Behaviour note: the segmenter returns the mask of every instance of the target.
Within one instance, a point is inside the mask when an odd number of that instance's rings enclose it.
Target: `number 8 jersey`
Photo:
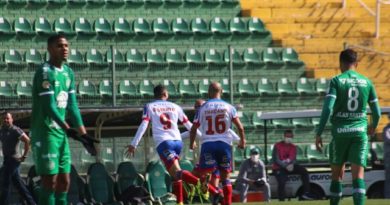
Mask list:
[[[374,86],[369,79],[353,70],[348,70],[332,79],[329,86],[327,97],[332,97],[336,99],[333,109],[333,114],[331,118],[331,122],[334,128],[333,130],[334,134],[344,135],[350,135],[365,134],[367,130],[367,120],[366,111],[367,103],[370,103],[378,101]]]
[[[232,138],[228,136],[228,131],[232,126],[232,120],[238,117],[236,109],[228,103],[220,99],[211,99],[204,103],[198,111],[195,116],[194,125],[198,127],[202,134],[202,136],[200,139],[201,143],[208,142],[218,141],[222,141],[231,144],[232,142]]]

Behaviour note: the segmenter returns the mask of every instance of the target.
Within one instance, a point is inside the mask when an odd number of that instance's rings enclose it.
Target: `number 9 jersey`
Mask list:
[[[194,125],[198,127],[202,134],[202,136],[200,139],[201,143],[210,142],[221,141],[230,144],[232,143],[232,139],[229,135],[228,131],[232,126],[232,120],[238,117],[236,109],[228,103],[220,99],[211,99],[204,103],[198,111],[195,116]]]

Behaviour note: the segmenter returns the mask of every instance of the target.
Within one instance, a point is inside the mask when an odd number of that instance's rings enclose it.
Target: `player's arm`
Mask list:
[[[369,101],[368,103],[371,110],[372,115],[372,119],[371,123],[369,127],[369,133],[370,135],[374,135],[375,133],[375,129],[377,128],[381,115],[380,105],[379,104],[375,89],[372,85],[371,87],[369,97]]]
[[[142,121],[139,127],[138,128],[135,136],[128,147],[127,148],[127,153],[130,155],[134,155],[136,149],[139,143],[146,131],[148,127],[150,119],[150,117],[148,105],[145,105],[143,111]]]
[[[245,146],[246,141],[245,139],[245,135],[244,128],[238,117],[234,117],[232,121],[236,128],[237,128],[240,140],[239,141],[239,145],[237,145],[241,148],[244,148]]]
[[[240,137],[231,129],[229,129],[228,132],[231,137],[232,137],[233,141],[240,141]]]
[[[71,121],[74,127],[76,127],[81,134],[83,135],[87,134],[86,130],[83,123],[80,111],[78,107],[78,105],[76,95],[76,91],[75,93],[76,87],[75,89],[74,75],[72,71],[70,74],[71,82],[70,87],[68,91],[68,95],[67,110],[70,116]]]
[[[191,128],[190,133],[190,150],[193,150],[195,145],[195,141],[199,125],[198,123],[194,123]]]

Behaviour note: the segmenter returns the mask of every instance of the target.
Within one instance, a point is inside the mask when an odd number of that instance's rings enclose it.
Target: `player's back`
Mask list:
[[[232,138],[228,136],[228,131],[232,125],[232,119],[237,117],[237,113],[235,108],[231,105],[223,100],[217,99],[213,99],[206,101],[199,110],[195,118],[194,122],[198,124],[199,128],[202,133],[201,142],[219,141],[223,141],[230,144],[232,143]]]
[[[374,87],[369,79],[353,70],[348,70],[332,79],[330,87],[329,95],[335,95],[336,99],[335,104],[333,108],[332,124],[341,126],[348,125],[352,126],[356,125],[357,128],[362,128],[364,127],[359,125],[367,124],[367,120],[366,111],[367,103],[373,101],[377,100]]]
[[[153,137],[157,147],[162,141],[169,140],[181,140],[180,132],[178,128],[178,121],[184,122],[188,121],[188,120],[183,111],[181,107],[174,103],[168,101],[162,100],[157,100],[152,102],[145,105],[143,118],[152,121],[152,131]]]

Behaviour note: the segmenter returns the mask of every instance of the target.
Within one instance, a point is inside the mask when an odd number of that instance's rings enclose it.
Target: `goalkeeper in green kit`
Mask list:
[[[33,98],[31,130],[31,142],[35,166],[37,174],[41,176],[41,186],[38,203],[40,205],[67,205],[67,192],[69,187],[70,181],[71,156],[68,141],[68,137],[80,141],[91,155],[96,155],[96,150],[94,143],[100,142],[88,136],[82,121],[76,98],[74,76],[73,72],[65,63],[69,51],[67,39],[64,36],[58,35],[50,37],[47,42],[47,48],[50,55],[49,61],[43,64],[40,68],[36,70],[33,81]],[[65,120],[67,112],[75,129],[71,128]]]
[[[321,135],[329,116],[332,126],[331,132],[332,138],[329,148],[331,169],[332,171],[332,179],[330,189],[330,205],[338,205],[342,195],[342,186],[341,181],[344,174],[345,164],[347,161],[351,163],[351,170],[353,181],[353,200],[355,205],[361,205],[365,204],[365,196],[364,167],[366,167],[368,150],[368,140],[367,131],[370,136],[374,134],[380,118],[380,109],[374,86],[369,79],[355,71],[357,64],[357,53],[351,49],[346,49],[340,53],[340,68],[342,73],[331,80],[327,94],[324,103],[321,118],[316,137],[316,144],[317,150],[322,151],[322,142]],[[366,105],[368,104],[372,112],[372,121],[368,126]]]

